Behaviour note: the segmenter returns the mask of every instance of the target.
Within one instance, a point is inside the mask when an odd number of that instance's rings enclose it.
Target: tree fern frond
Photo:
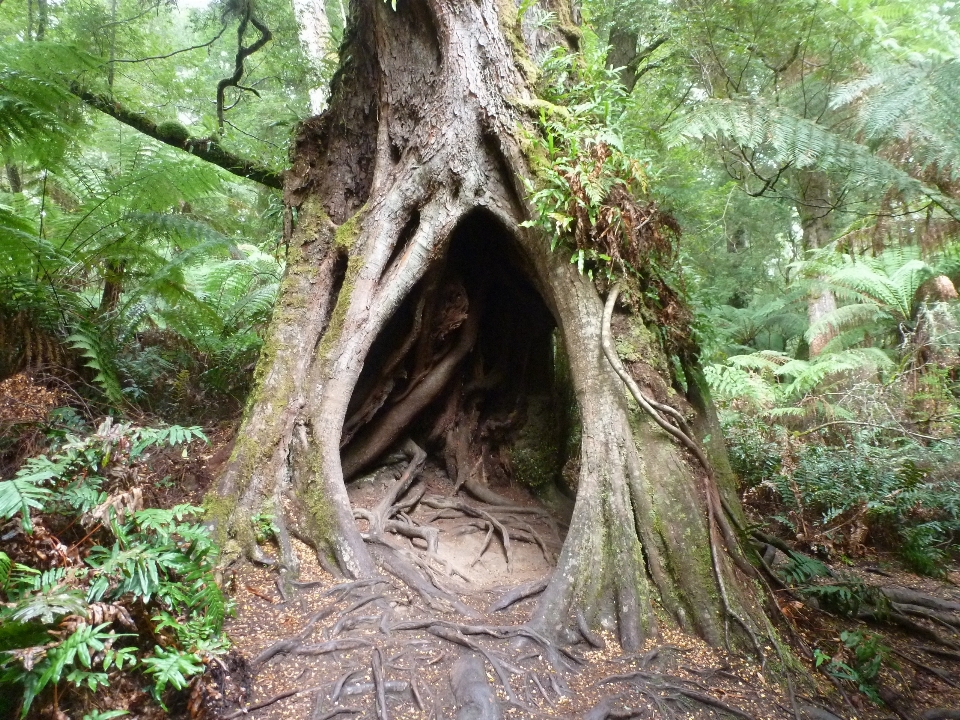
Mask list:
[[[804,334],[804,338],[809,342],[815,338],[822,337],[828,334],[840,333],[862,326],[879,322],[891,316],[883,311],[878,305],[871,303],[855,303],[840,306],[812,324]]]
[[[705,367],[704,371],[705,377],[710,387],[712,395],[720,402],[745,401],[757,408],[763,407],[775,401],[776,392],[773,386],[756,373],[752,373],[740,367],[715,364]]]
[[[62,70],[77,71],[92,68],[92,58],[72,47],[56,43],[37,42],[29,43],[15,42],[0,45],[0,142],[9,158],[25,161],[41,160],[49,164],[58,162],[68,145],[74,141],[77,131],[84,123],[79,100],[70,93],[67,84],[56,71]]]
[[[790,163],[799,168],[816,167],[822,171],[840,170],[850,174],[850,182],[860,185],[868,184],[883,188],[892,186],[905,193],[929,198],[955,215],[960,217],[960,205],[938,189],[914,178],[900,168],[876,154],[865,146],[848,139],[809,119],[798,117],[779,107],[768,107],[759,103],[728,100],[713,100],[701,104],[687,117],[673,122],[668,130],[668,142],[672,147],[685,141],[726,138],[743,147],[751,148],[778,164]]]

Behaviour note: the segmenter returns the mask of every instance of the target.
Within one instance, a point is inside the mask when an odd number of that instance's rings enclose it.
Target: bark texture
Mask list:
[[[734,615],[733,644],[746,645],[753,628],[762,628],[734,531],[719,536],[708,512],[712,481],[694,459],[638,408],[602,352],[604,302],[594,284],[535,231],[520,226],[530,215],[519,178],[531,174],[520,143],[526,108],[534,107],[534,69],[513,4],[496,0],[399,0],[396,9],[379,0],[355,0],[328,111],[304,123],[295,144],[285,195],[298,214],[285,281],[237,446],[210,506],[212,520],[238,542],[231,549],[257,556],[248,521],[257,507],[270,503],[282,511],[281,545],[288,531],[313,543],[324,560],[354,578],[371,577],[389,556],[364,544],[344,484],[415,431],[445,450],[447,468],[458,483],[476,483],[475,466],[487,467],[488,453],[458,454],[463,447],[496,447],[496,425],[523,426],[522,412],[510,410],[511,397],[528,394],[527,409],[547,395],[547,386],[515,379],[549,355],[553,327],[565,357],[581,423],[574,512],[558,564],[531,623],[536,630],[561,638],[579,626],[609,628],[629,652],[640,647],[664,620],[723,645]],[[641,387],[704,428],[716,426],[700,377],[686,372],[690,403],[672,387],[667,362],[637,316],[621,312],[614,319],[614,332]],[[555,34],[536,43],[570,42],[578,37],[567,7],[558,4]],[[283,571],[296,572],[293,553],[284,552]],[[414,448],[410,464],[423,460]],[[495,370],[505,364],[508,380]],[[493,385],[502,393],[489,401]]]

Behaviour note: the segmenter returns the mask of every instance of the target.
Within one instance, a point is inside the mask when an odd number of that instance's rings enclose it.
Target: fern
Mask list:
[[[778,164],[790,164],[799,169],[814,167],[822,171],[842,171],[848,174],[850,185],[868,185],[883,189],[893,187],[909,195],[929,198],[955,216],[960,215],[960,205],[937,188],[921,181],[859,143],[850,140],[811,120],[794,115],[784,108],[767,106],[758,101],[713,100],[701,104],[687,117],[674,122],[668,130],[669,144],[674,146],[688,140],[727,139],[742,147],[754,149]]]
[[[201,673],[204,667],[199,657],[195,654],[166,649],[155,645],[154,656],[145,658],[141,661],[146,667],[146,672],[154,677],[154,695],[159,701],[159,696],[169,685],[179,690],[185,687],[188,683],[187,677]]]
[[[92,67],[93,59],[73,48],[56,43],[12,43],[0,45],[0,146],[4,147],[9,158],[21,161],[41,160],[48,164],[58,162],[84,122],[79,101],[72,95],[64,82],[49,72],[50,67],[70,67],[78,71]]]
[[[85,360],[86,366],[95,371],[94,381],[98,383],[111,403],[118,405],[123,404],[123,395],[119,380],[112,365],[112,354],[105,350],[100,339],[92,333],[83,330],[79,330],[66,338],[73,348],[80,351]]]
[[[53,623],[55,618],[67,615],[87,616],[87,604],[82,595],[76,591],[60,587],[61,588],[43,588],[35,595],[31,595],[21,600],[13,610],[10,617],[17,622],[28,622],[32,620],[38,620],[42,623],[48,625]]]
[[[48,473],[38,473],[19,476],[13,479],[5,481],[0,481],[0,518],[7,520],[19,512],[22,516],[23,527],[26,532],[31,532],[30,509],[41,510],[46,500],[52,494],[50,489],[39,486],[39,483],[50,478]]]

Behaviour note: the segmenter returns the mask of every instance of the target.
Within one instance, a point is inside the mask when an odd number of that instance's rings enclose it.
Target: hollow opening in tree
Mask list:
[[[371,347],[349,405],[341,441],[344,476],[348,482],[364,477],[406,453],[401,463],[427,465],[424,474],[442,482],[429,484],[431,492],[457,493],[488,505],[515,505],[526,490],[567,514],[573,502],[564,467],[579,457],[579,423],[568,371],[554,319],[531,280],[521,252],[504,227],[489,213],[479,210],[466,215],[453,230],[444,252],[397,310]],[[535,536],[515,527],[521,540]],[[419,449],[427,457],[415,458]]]

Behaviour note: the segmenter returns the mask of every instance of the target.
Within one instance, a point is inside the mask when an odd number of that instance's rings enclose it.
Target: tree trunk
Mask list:
[[[522,149],[523,127],[534,127],[522,109],[533,107],[532,75],[514,5],[503,1],[399,0],[395,9],[380,0],[355,0],[328,111],[303,123],[294,145],[285,193],[298,218],[290,237],[287,271],[234,453],[208,506],[230,554],[245,552],[260,559],[248,518],[270,502],[281,517],[282,571],[297,572],[287,534],[296,534],[315,545],[323,563],[353,577],[371,576],[388,559],[359,532],[344,483],[410,436],[441,458],[456,482],[476,485],[477,469],[506,468],[506,439],[517,435],[551,391],[554,336],[563,346],[580,415],[579,471],[574,512],[558,564],[531,623],[546,634],[561,639],[581,622],[617,633],[625,650],[634,651],[666,621],[721,645],[732,627],[732,643],[744,648],[764,626],[735,529],[720,507],[719,496],[736,513],[729,473],[720,472],[720,495],[711,475],[637,406],[602,351],[604,304],[596,286],[535,230],[520,227],[530,214],[519,177],[532,177]],[[637,315],[619,311],[612,322],[619,346],[635,347],[629,368],[647,394],[673,405],[702,429],[716,426],[707,395],[693,364],[676,382],[687,386],[690,404],[672,388],[668,362]],[[578,38],[567,9],[558,3],[555,43]],[[724,454],[716,431],[710,455]]]
[[[812,171],[802,171],[800,175],[800,201],[797,205],[803,236],[802,240],[804,250],[814,250],[826,246],[832,238],[832,205],[830,181],[822,172]],[[836,298],[830,289],[819,289],[812,292],[807,299],[808,323],[812,327],[837,309]],[[820,354],[829,341],[835,337],[835,333],[824,329],[808,339],[809,355],[812,359]]]

